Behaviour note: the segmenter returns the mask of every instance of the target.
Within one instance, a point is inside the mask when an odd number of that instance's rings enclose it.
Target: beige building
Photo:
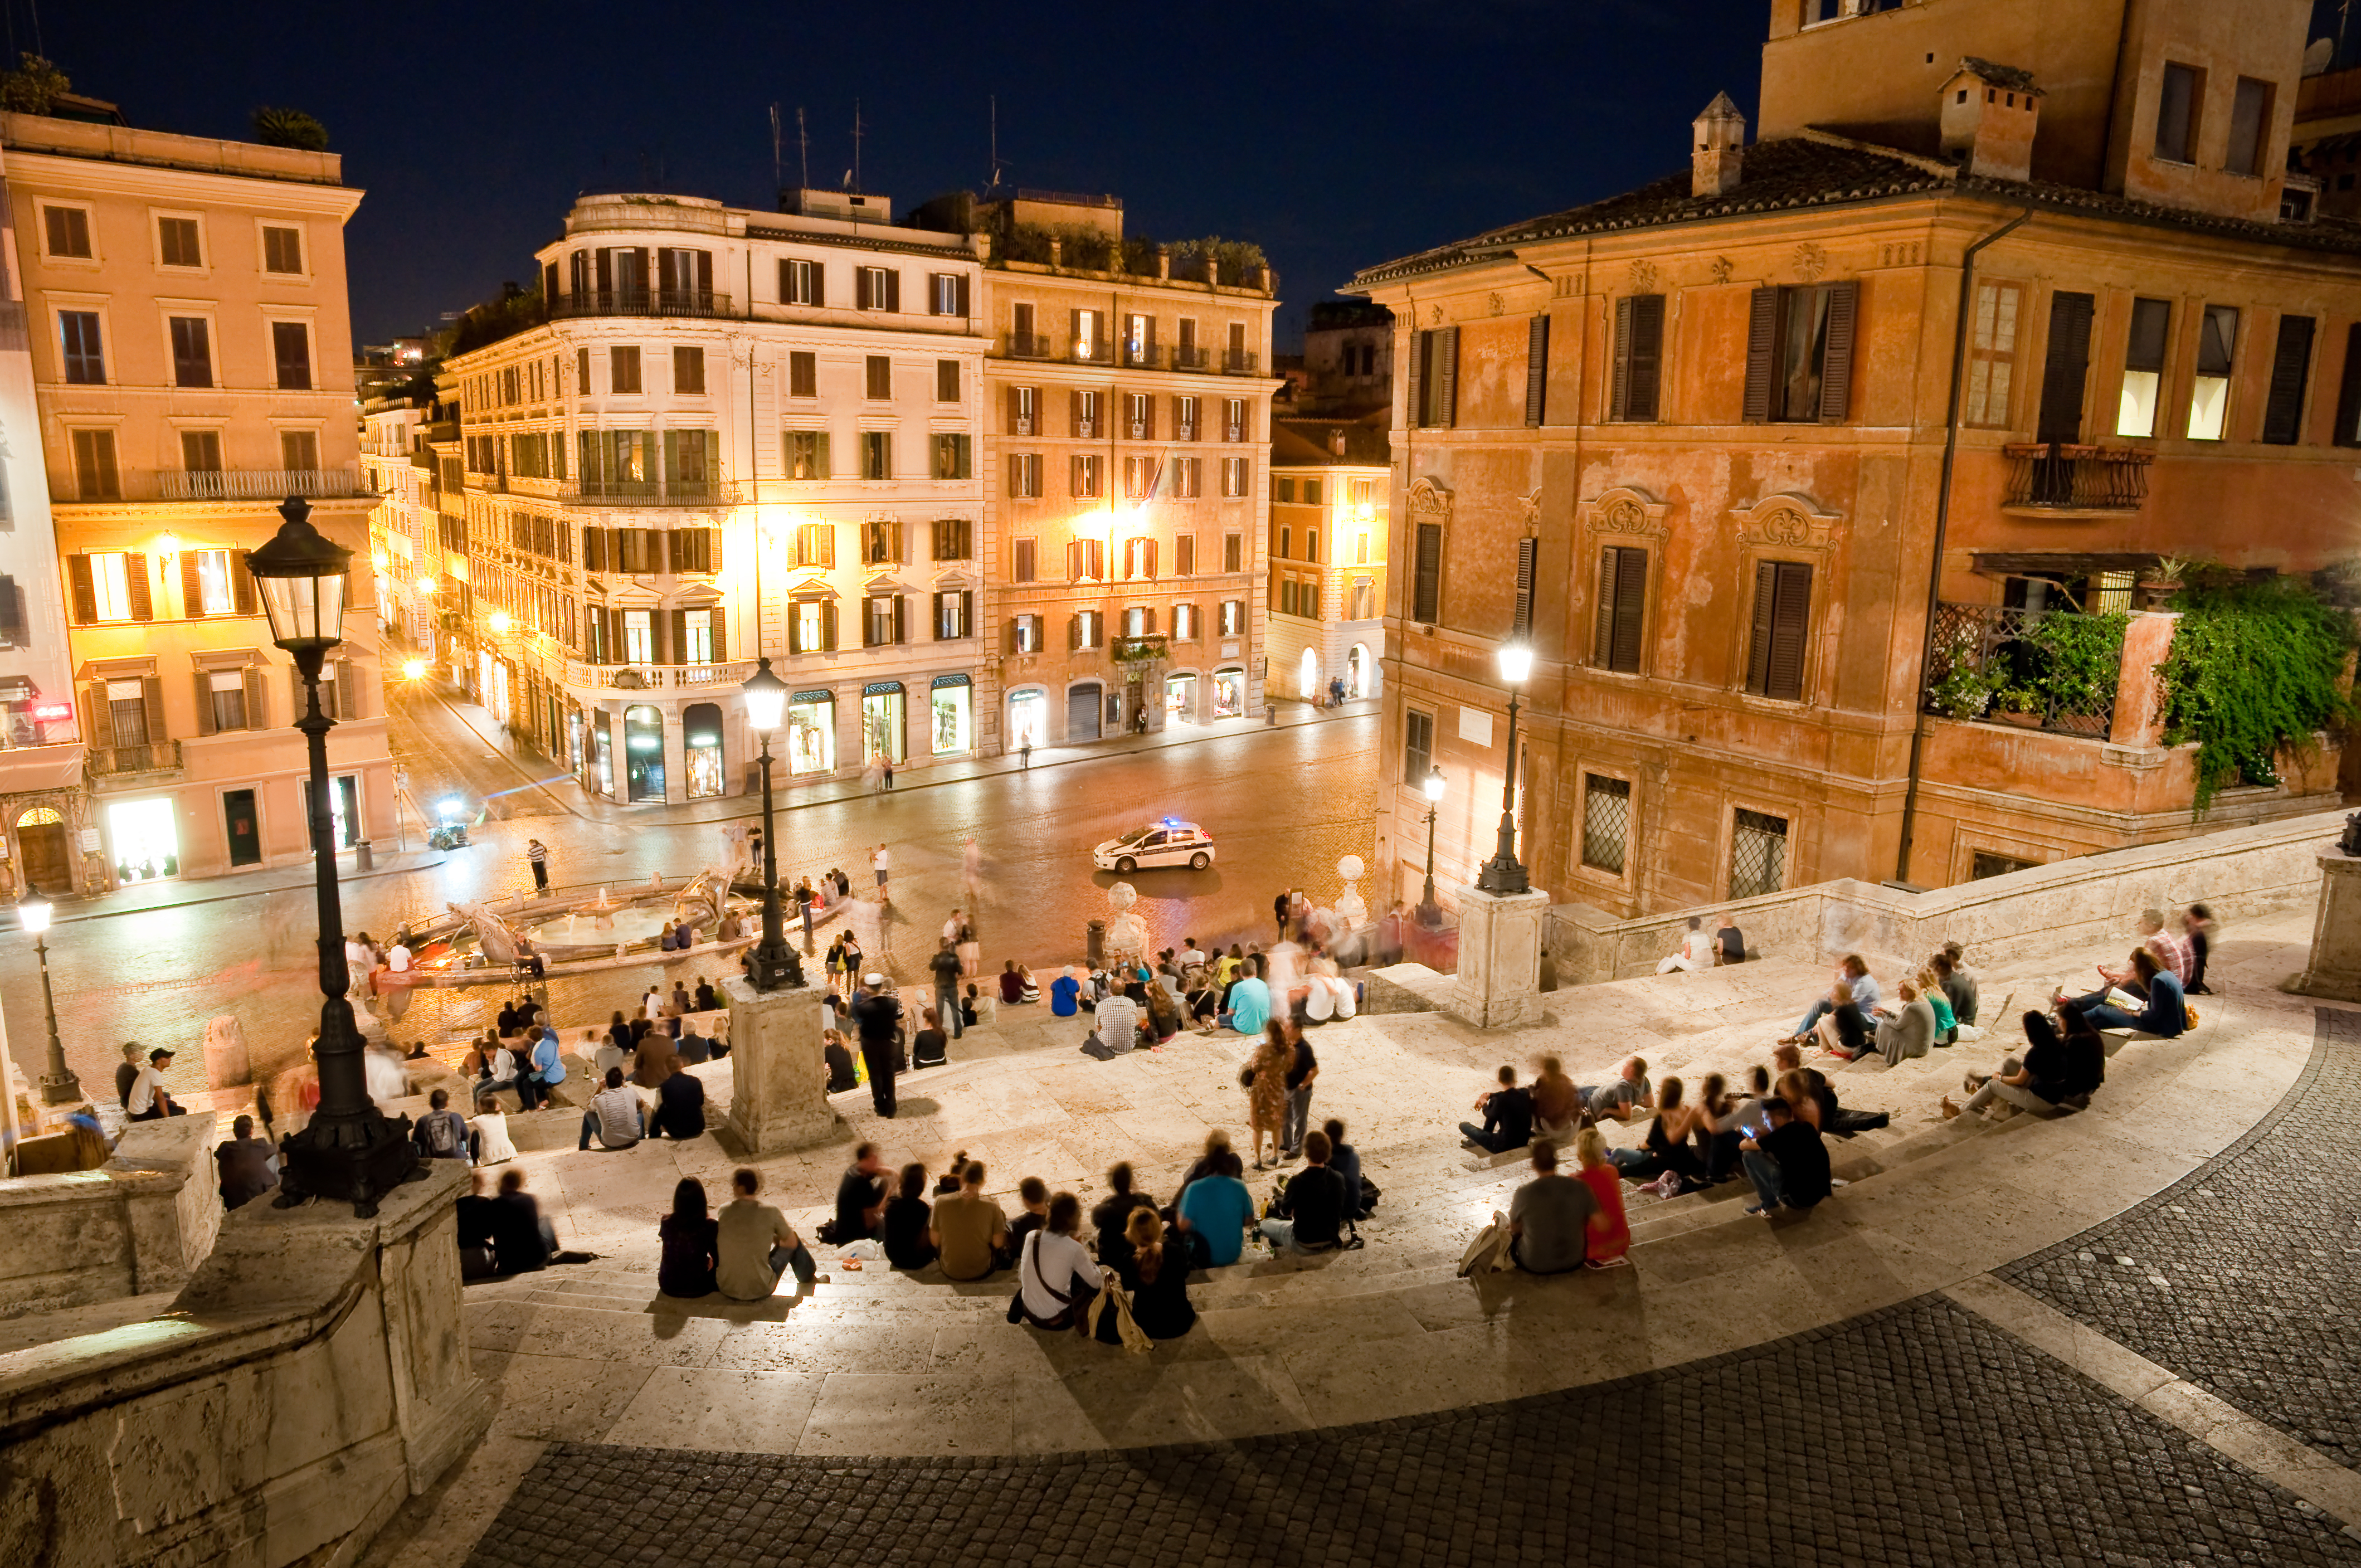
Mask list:
[[[357,475],[342,229],[361,196],[342,183],[337,156],[14,114],[0,123],[59,557],[76,715],[84,748],[82,816],[8,830],[27,881],[51,891],[95,892],[124,881],[299,862],[309,854],[304,743],[291,727],[302,693],[290,662],[272,646],[244,559],[280,526],[277,505],[291,493],[311,498],[314,524],[357,556],[344,642],[322,694],[338,725],[328,739],[338,846],[394,834],[367,527],[369,502]]]
[[[1271,444],[1272,496],[1268,533],[1268,642],[1271,697],[1324,702],[1338,681],[1347,700],[1378,696],[1384,647],[1384,609],[1390,466],[1384,410],[1373,420],[1349,421],[1282,418],[1275,422]]]
[[[365,405],[361,418],[360,466],[366,486],[378,499],[369,515],[369,558],[381,634],[401,648],[388,651],[390,661],[402,653],[431,659],[435,643],[435,577],[440,563],[436,497],[436,458],[424,447],[429,410],[413,402],[379,400]],[[398,671],[389,666],[389,679]]]

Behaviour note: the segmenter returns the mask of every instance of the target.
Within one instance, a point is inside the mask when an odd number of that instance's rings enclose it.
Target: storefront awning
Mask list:
[[[82,785],[84,751],[78,743],[0,750],[0,795],[76,789]]]

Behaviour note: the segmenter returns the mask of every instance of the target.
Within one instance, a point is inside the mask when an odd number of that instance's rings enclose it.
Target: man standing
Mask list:
[[[890,857],[886,844],[882,841],[871,858],[876,884],[881,889],[887,887],[890,866]]]
[[[527,852],[535,883],[536,892],[546,893],[549,887],[546,847],[537,839],[529,839]]]
[[[253,1137],[253,1117],[240,1114],[233,1123],[233,1138],[219,1145],[215,1151],[218,1171],[218,1186],[225,1209],[234,1209],[278,1187],[278,1178],[271,1166],[276,1150],[268,1139]]]
[[[1031,734],[1029,729],[1021,735],[1019,751],[1022,768],[1026,771],[1029,771],[1031,754],[1033,748]]]
[[[1312,1047],[1292,1017],[1289,1017],[1282,1025],[1295,1053],[1286,1074],[1288,1098],[1283,1157],[1293,1158],[1302,1152],[1306,1138],[1309,1108],[1319,1067]]]
[[[185,1114],[185,1109],[176,1104],[162,1086],[161,1078],[172,1060],[174,1052],[159,1047],[149,1052],[148,1066],[137,1072],[125,1104],[129,1121],[139,1122]]]
[[[933,978],[935,1009],[938,1016],[950,1022],[951,1036],[958,1039],[963,1033],[958,1002],[958,989],[961,977],[961,965],[952,938],[947,936],[939,940],[939,951],[929,959],[929,969]]]
[[[884,992],[885,977],[873,971],[864,977],[865,991],[852,1002],[851,1009],[858,1031],[875,1111],[879,1115],[891,1119],[895,1112],[895,1073],[896,1065],[895,1036],[903,1011],[897,998]]]
[[[1274,898],[1273,905],[1277,933],[1276,940],[1283,940],[1287,938],[1290,900],[1290,891],[1284,890]]]

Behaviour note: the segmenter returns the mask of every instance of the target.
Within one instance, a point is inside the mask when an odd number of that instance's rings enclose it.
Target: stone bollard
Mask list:
[[[222,1015],[212,1020],[206,1026],[203,1047],[209,1089],[221,1090],[251,1082],[251,1068],[248,1048],[239,1022],[234,1015]]]

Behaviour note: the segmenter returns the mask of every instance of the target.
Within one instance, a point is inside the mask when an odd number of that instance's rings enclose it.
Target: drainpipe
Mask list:
[[[1947,411],[1946,437],[1940,466],[1921,655],[1911,695],[1913,723],[1906,785],[1894,881],[1908,886],[1915,818],[1921,781],[1926,718],[1920,694],[1932,654],[1932,639],[1940,608],[1939,598],[1963,387],[1965,356],[1973,296],[1976,258],[1982,251],[2031,219],[2035,209],[2029,208],[1970,245],[1963,253]]]

